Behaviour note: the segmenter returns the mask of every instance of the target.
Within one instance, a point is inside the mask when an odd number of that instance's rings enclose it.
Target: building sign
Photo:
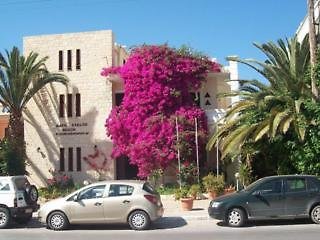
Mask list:
[[[56,135],[60,136],[67,135],[88,135],[89,133],[88,128],[87,130],[88,124],[89,123],[83,122],[81,123],[64,123],[56,124],[57,132],[56,130]]]

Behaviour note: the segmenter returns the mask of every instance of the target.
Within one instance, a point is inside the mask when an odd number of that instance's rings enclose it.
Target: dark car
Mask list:
[[[253,183],[246,188],[233,194],[219,197],[211,201],[208,210],[209,215],[213,218],[225,221],[229,226],[236,227],[243,226],[247,220],[301,218],[310,218],[315,223],[320,224],[320,181],[316,176],[298,175],[287,175],[285,176],[273,176],[262,178]]]

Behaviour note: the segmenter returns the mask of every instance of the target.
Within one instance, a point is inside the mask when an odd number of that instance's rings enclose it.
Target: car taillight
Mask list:
[[[17,198],[14,198],[14,207],[17,207]]]
[[[152,203],[156,205],[157,205],[158,200],[157,197],[156,197],[152,195],[144,195],[145,198]]]

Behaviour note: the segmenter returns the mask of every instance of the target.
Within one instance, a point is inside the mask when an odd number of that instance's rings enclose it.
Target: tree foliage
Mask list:
[[[177,160],[176,149],[178,145],[182,151],[184,160],[194,160],[194,121],[197,117],[199,129],[199,146],[204,145],[207,125],[206,117],[204,111],[194,105],[190,92],[198,90],[209,71],[221,71],[218,64],[199,54],[194,55],[191,51],[185,48],[179,50],[171,48],[166,45],[154,46],[144,45],[134,49],[124,65],[120,68],[105,68],[102,72],[103,76],[118,73],[124,82],[124,97],[121,106],[114,108],[106,121],[107,134],[112,138],[114,146],[112,156],[115,158],[123,155],[129,157],[131,164],[138,166],[140,177],[147,177],[154,169],[164,169],[172,162]],[[176,135],[176,119],[178,120],[179,132],[183,134],[177,144]]]

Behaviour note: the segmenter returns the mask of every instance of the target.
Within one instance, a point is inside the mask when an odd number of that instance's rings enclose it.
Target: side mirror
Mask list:
[[[261,196],[261,191],[257,190],[253,192],[252,195],[255,196]]]
[[[77,194],[73,197],[73,201],[76,202],[80,199],[78,199],[78,194]]]

